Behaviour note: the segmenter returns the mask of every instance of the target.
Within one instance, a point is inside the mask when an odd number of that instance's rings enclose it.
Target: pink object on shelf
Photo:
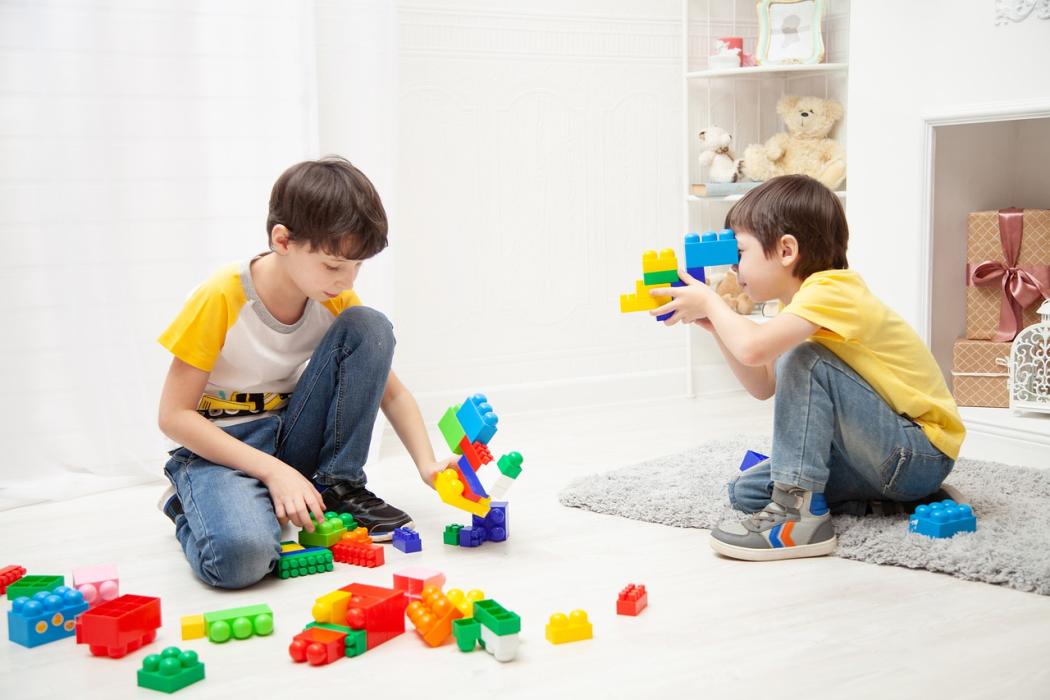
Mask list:
[[[119,579],[117,568],[112,563],[99,565],[80,567],[73,570],[72,577],[73,587],[82,593],[85,601],[92,608],[103,603],[113,600],[119,596]]]

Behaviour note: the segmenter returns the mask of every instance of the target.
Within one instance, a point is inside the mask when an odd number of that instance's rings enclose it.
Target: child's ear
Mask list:
[[[781,264],[786,267],[790,267],[799,260],[799,246],[796,237],[790,234],[786,234],[780,237],[778,254]]]
[[[289,245],[291,241],[289,230],[282,224],[277,224],[272,229],[270,235],[270,250],[274,252],[282,255],[287,253]]]

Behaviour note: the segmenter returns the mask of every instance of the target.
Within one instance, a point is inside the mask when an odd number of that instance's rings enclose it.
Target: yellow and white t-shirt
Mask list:
[[[308,298],[301,319],[290,325],[280,322],[268,311],[257,295],[250,273],[251,260],[225,266],[192,292],[180,313],[157,340],[183,362],[211,374],[197,410],[222,425],[252,420],[285,405],[319,342],[342,310],[362,303],[352,289],[322,303]]]
[[[873,295],[858,274],[851,270],[825,270],[808,276],[784,310],[822,327],[809,338],[829,349],[856,371],[899,414],[905,415],[919,424],[932,444],[951,459],[957,458],[965,433],[956,403],[948,390],[940,369],[931,353],[915,332],[902,318]]]

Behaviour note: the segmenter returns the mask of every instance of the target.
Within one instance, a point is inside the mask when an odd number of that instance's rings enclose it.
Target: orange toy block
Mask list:
[[[444,643],[450,636],[452,621],[463,617],[463,613],[443,594],[439,588],[432,586],[428,586],[423,589],[421,600],[414,600],[407,606],[406,613],[420,635],[429,646],[436,647]]]

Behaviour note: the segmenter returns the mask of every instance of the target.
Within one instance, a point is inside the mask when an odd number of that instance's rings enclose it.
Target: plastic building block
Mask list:
[[[464,435],[460,443],[460,450],[461,458],[458,463],[464,468],[469,468],[476,471],[486,464],[493,462],[493,457],[486,444],[479,442],[470,443]]]
[[[335,544],[331,549],[332,555],[337,562],[369,568],[374,568],[385,564],[385,555],[382,547],[374,544],[367,544],[350,540],[344,540]]]
[[[748,449],[740,465],[739,470],[744,471],[769,458],[768,456]]]
[[[506,499],[506,495],[515,481],[501,474],[500,476],[489,490],[489,497],[494,500],[502,501]]]
[[[160,655],[151,654],[146,657],[137,675],[138,686],[171,694],[205,678],[205,665],[199,661],[197,653],[191,650],[183,651],[176,647],[168,647],[162,651]]]
[[[393,533],[392,543],[395,548],[405,553],[411,553],[420,552],[422,548],[421,538],[418,532],[404,528],[396,528]]]
[[[358,544],[373,544],[373,540],[369,534],[367,528],[362,527],[358,527],[352,530],[349,530],[345,533],[340,541],[343,542],[350,542]]]
[[[479,641],[483,648],[499,662],[507,662],[513,660],[520,645],[520,636],[516,633],[505,635],[498,635],[485,625],[479,625],[480,637]]]
[[[344,656],[351,658],[367,652],[367,634],[366,630],[354,630],[350,629],[347,633],[344,650]]]
[[[485,530],[468,526],[462,527],[459,531],[459,547],[479,547],[485,540]]]
[[[319,573],[334,571],[333,556],[332,550],[316,547],[282,553],[274,570],[274,574],[281,579],[287,579]]]
[[[0,595],[4,594],[9,586],[23,577],[26,573],[26,568],[15,565],[9,565],[0,569]]]
[[[475,515],[483,516],[487,514],[491,499],[483,498],[475,502],[463,497],[464,485],[458,476],[456,470],[450,468],[442,471],[435,478],[435,488],[442,500],[446,503]]]
[[[14,600],[20,597],[31,597],[40,592],[52,591],[65,584],[64,576],[58,575],[24,575],[8,585],[6,592],[9,600]]]
[[[267,604],[257,604],[252,606],[233,608],[203,614],[207,636],[210,641],[217,643],[227,642],[231,637],[241,640],[246,639],[254,635],[261,636],[267,636],[273,632],[273,612]]]
[[[451,451],[456,454],[462,454],[460,444],[465,437],[465,432],[456,415],[462,404],[458,404],[448,408],[438,423],[439,428],[447,443]]]
[[[463,616],[468,618],[473,617],[473,607],[475,602],[486,599],[483,591],[476,589],[471,589],[465,593],[460,589],[449,589],[446,594],[449,600],[459,609]]]
[[[673,283],[679,281],[677,257],[673,249],[667,248],[658,253],[652,250],[644,252],[642,258],[643,279],[644,285],[652,285],[666,283]]]
[[[717,233],[711,231],[700,235],[693,233],[686,235],[684,243],[686,268],[700,268],[723,265],[732,265],[740,262],[735,234],[731,229],[724,229]]]
[[[76,623],[76,639],[78,644],[87,644],[92,655],[120,658],[155,640],[157,630],[161,625],[161,600],[154,597],[125,594],[111,601],[104,603],[81,614]]]
[[[473,529],[481,529],[484,533],[483,537],[484,541],[498,542],[507,540],[509,533],[509,523],[507,515],[507,502],[491,502],[489,513],[483,518],[473,515]]]
[[[452,632],[458,648],[463,652],[470,652],[474,650],[480,640],[480,632],[481,626],[476,620],[471,617],[465,617],[452,621]]]
[[[647,607],[647,592],[644,585],[629,584],[619,593],[616,606],[617,615],[636,616]]]
[[[182,617],[180,623],[182,640],[189,640],[202,638],[206,636],[207,628],[203,614],[197,614]]]
[[[520,474],[522,470],[523,456],[518,452],[514,451],[501,456],[498,461],[497,465],[502,475],[506,476],[511,479],[516,479]]]
[[[458,467],[449,469],[455,469],[460,482],[464,484],[463,496],[473,501],[478,501],[482,498],[489,498],[475,470],[469,464],[465,464],[467,457],[461,457]]]
[[[325,512],[325,521],[317,525],[314,519],[315,527],[314,533],[304,529],[299,532],[298,539],[299,543],[305,547],[329,547],[340,541],[347,528],[342,518],[334,512]]]
[[[447,524],[443,533],[443,541],[445,545],[458,546],[459,544],[459,532],[464,526],[460,524]]]
[[[290,541],[281,542],[281,552],[284,553],[296,551],[300,551],[306,548],[296,542]]]
[[[518,615],[506,609],[497,602],[491,599],[485,599],[474,602],[474,618],[498,636],[520,633],[521,627],[521,620]]]
[[[313,666],[326,665],[346,656],[346,641],[347,633],[319,626],[311,626],[301,632],[294,637],[289,647],[289,654],[296,663],[308,662]]]
[[[465,433],[466,437],[471,443],[476,442],[488,443],[497,431],[498,417],[494,412],[486,397],[479,393],[467,398],[457,411],[456,416]]]
[[[669,302],[672,298],[668,296],[651,296],[649,290],[671,286],[667,283],[652,285],[646,285],[644,280],[636,280],[635,292],[631,294],[620,294],[620,313],[628,313],[653,310]]]
[[[111,564],[82,567],[72,570],[72,587],[80,591],[84,596],[85,601],[92,607],[116,598],[119,594],[119,579],[116,567]]]
[[[574,610],[567,616],[562,613],[555,613],[551,615],[549,623],[546,628],[546,639],[554,644],[559,644],[590,639],[593,635],[593,628],[588,619],[586,612],[582,610]]]
[[[443,587],[446,579],[444,574],[435,570],[417,567],[412,567],[393,573],[393,588],[403,592],[409,599],[417,599],[421,597],[423,589],[428,586],[433,586],[439,589]]]
[[[417,632],[429,646],[434,647],[442,645],[449,637],[453,620],[461,618],[463,614],[437,587],[428,586],[423,589],[421,600],[415,600],[408,604],[406,614],[412,622]]]
[[[391,589],[357,583],[353,583],[340,589],[351,593],[352,597],[346,613],[346,623],[351,629],[367,631],[367,649],[371,649],[405,632],[405,611],[408,601],[403,592]]]
[[[949,538],[961,532],[974,532],[976,528],[976,519],[969,504],[958,504],[949,498],[939,502],[918,506],[909,520],[909,531],[935,538]]]
[[[347,621],[347,610],[352,597],[349,592],[340,589],[328,593],[316,599],[311,614],[315,622],[325,624],[345,625]]]
[[[8,614],[8,634],[11,641],[30,648],[75,635],[76,617],[88,609],[88,605],[80,592],[65,586],[61,586],[51,591],[40,591],[31,597],[19,597],[14,600]]]

